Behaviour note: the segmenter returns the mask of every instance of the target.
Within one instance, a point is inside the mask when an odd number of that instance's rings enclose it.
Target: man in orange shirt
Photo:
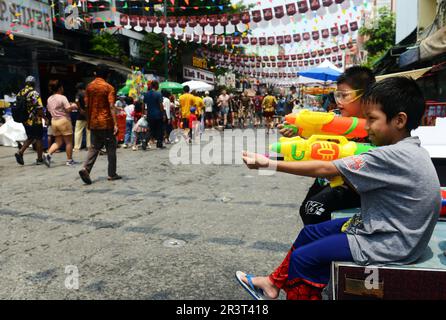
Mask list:
[[[117,180],[122,178],[116,172],[116,153],[117,143],[116,136],[118,132],[118,127],[114,104],[115,104],[115,91],[113,87],[105,81],[109,72],[107,66],[99,64],[95,71],[96,78],[87,86],[85,96],[85,103],[87,110],[87,126],[91,133],[91,146],[83,169],[79,171],[80,178],[87,184],[91,184],[90,173],[98,156],[101,149],[105,146],[108,158],[108,180]]]

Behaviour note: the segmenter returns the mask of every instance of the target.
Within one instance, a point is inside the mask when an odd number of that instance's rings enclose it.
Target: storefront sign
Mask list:
[[[29,0],[0,0],[0,32],[14,32],[17,34],[29,35],[38,38],[53,40],[53,33],[51,17],[51,10],[49,5],[40,2]]]
[[[214,73],[207,71],[194,68],[190,67],[183,67],[183,78],[193,80],[203,81],[212,84],[214,84],[215,80],[215,76]]]
[[[199,68],[203,69],[207,69],[207,63],[206,59],[199,58],[197,57],[193,57],[193,66]]]

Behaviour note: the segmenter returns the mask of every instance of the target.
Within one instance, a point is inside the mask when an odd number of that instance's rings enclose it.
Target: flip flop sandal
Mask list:
[[[254,286],[252,282],[253,275],[242,273],[244,272],[238,271],[236,273],[236,278],[237,280],[246,291],[256,300],[268,300],[266,296],[264,294],[263,290]],[[247,278],[248,282],[248,284],[245,283],[242,279],[243,275]]]

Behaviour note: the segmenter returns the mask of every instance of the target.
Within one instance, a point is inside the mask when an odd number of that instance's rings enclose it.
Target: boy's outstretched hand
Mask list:
[[[243,160],[249,169],[254,169],[265,168],[269,166],[270,164],[270,159],[262,155],[245,151],[244,151],[242,155]]]

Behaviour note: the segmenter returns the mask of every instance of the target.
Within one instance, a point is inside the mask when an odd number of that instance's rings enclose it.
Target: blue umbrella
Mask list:
[[[301,76],[305,77],[325,81],[323,82],[330,81],[336,81],[341,74],[342,73],[338,71],[323,63],[321,66],[306,70],[302,72],[298,72],[298,75]]]

